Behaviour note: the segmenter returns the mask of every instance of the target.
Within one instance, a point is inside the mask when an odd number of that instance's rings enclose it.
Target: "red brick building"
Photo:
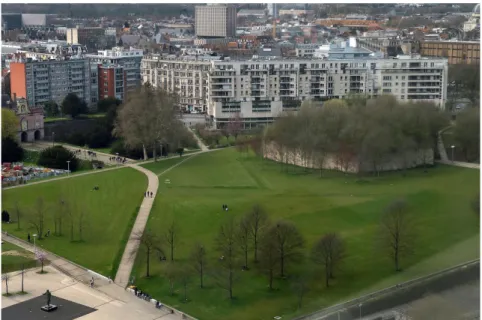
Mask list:
[[[124,101],[126,94],[126,89],[127,85],[126,80],[127,78],[126,73],[123,67],[118,65],[99,65],[98,69],[98,76],[99,78],[98,83],[99,95],[99,99],[104,99],[109,97],[113,97],[118,99]]]

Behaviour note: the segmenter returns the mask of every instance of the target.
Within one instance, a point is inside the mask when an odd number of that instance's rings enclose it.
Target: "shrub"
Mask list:
[[[83,147],[84,146],[85,146],[87,141],[87,137],[83,134],[79,132],[77,132],[68,136],[66,140],[67,143]]]
[[[111,142],[112,138],[112,136],[110,132],[106,129],[102,127],[96,127],[93,131],[88,137],[87,139],[87,143],[90,148],[104,148],[109,146]]]
[[[2,162],[17,162],[22,160],[24,156],[24,149],[19,145],[17,141],[10,137],[5,137],[7,138],[2,139]]]
[[[79,165],[79,161],[72,152],[68,150],[62,146],[55,146],[43,150],[40,154],[37,164],[44,167],[58,169],[67,169],[68,167],[67,161],[70,161],[69,167],[72,172],[77,171]]]

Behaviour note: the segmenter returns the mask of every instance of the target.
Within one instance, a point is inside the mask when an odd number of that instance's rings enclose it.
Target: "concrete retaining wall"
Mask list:
[[[428,149],[417,152],[412,152],[405,154],[405,157],[395,156],[390,156],[383,160],[380,164],[376,164],[376,168],[374,163],[362,163],[361,167],[364,172],[376,171],[390,171],[399,170],[405,168],[411,168],[424,165],[434,165],[434,153],[432,149]],[[319,169],[321,165],[312,159],[305,159],[299,150],[289,150],[285,149],[282,153],[274,142],[265,144],[263,149],[264,157],[279,162],[283,162],[294,165],[303,167]],[[359,165],[356,159],[348,160],[344,160],[333,154],[328,154],[325,158],[322,168],[347,172],[355,173],[359,172]]]

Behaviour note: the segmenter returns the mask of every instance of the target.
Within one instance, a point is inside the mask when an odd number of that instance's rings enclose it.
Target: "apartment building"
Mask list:
[[[125,89],[126,91],[137,88],[141,83],[141,63],[143,56],[143,50],[133,48],[125,49],[121,47],[115,47],[110,50],[100,50],[95,54],[87,54],[86,57],[94,64],[117,67],[115,68],[121,67],[126,77],[125,81],[126,85]],[[103,72],[107,70],[106,68]]]
[[[420,44],[420,53],[422,56],[433,57],[440,57],[447,58],[449,64],[480,64],[480,42],[476,41],[422,41]]]
[[[174,56],[148,55],[142,61],[142,79],[143,83],[148,82],[155,87],[177,93],[180,97],[180,107],[185,110],[203,112],[207,112],[207,106],[206,102],[208,86],[208,73],[211,67],[210,60],[219,59],[219,57],[201,56],[186,56],[178,58]]]
[[[20,56],[10,62],[11,84],[11,89],[12,99],[14,95],[18,98],[26,98],[29,106],[42,106],[49,101],[54,101],[60,105],[68,93],[74,93],[91,107],[95,105],[98,100],[97,69],[97,65],[91,65],[88,59],[82,58],[77,58],[49,60],[34,60]]]
[[[416,100],[425,100],[434,102],[441,107],[445,105],[446,95],[448,63],[446,59],[401,56],[397,59],[356,58],[352,59],[309,59],[297,58],[293,59],[223,60],[201,61],[192,60],[188,62],[174,59],[168,62],[164,60],[154,62],[150,59],[143,61],[144,81],[149,81],[167,90],[178,92],[184,101],[191,98],[190,84],[196,87],[195,79],[199,79],[199,91],[203,93],[195,96],[198,102],[206,106],[207,114],[211,116],[213,127],[220,128],[225,126],[234,114],[240,113],[244,124],[247,129],[270,123],[284,111],[297,110],[305,99],[323,101],[335,98],[342,98],[351,93],[363,94],[373,97],[383,94],[391,94],[401,101]],[[195,78],[193,70],[199,70]],[[188,78],[182,83],[184,75]]]
[[[111,97],[124,101],[126,93],[127,81],[127,74],[123,67],[118,65],[99,65],[98,74],[98,79],[99,99],[103,99]]]
[[[195,32],[197,37],[219,37],[223,38],[228,37],[236,37],[236,7],[229,5],[217,5],[197,6],[195,8]]]

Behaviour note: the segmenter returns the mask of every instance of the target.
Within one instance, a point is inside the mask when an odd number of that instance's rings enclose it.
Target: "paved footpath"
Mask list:
[[[153,193],[153,197],[145,197],[143,200],[128,241],[125,248],[115,279],[115,283],[123,287],[128,285],[130,276],[136,256],[140,244],[139,240],[134,239],[136,235],[143,233],[154,201],[156,196],[159,184],[159,180],[157,175],[151,171],[144,168],[138,165],[130,164],[128,166],[144,173],[148,178],[148,186],[147,191]]]

